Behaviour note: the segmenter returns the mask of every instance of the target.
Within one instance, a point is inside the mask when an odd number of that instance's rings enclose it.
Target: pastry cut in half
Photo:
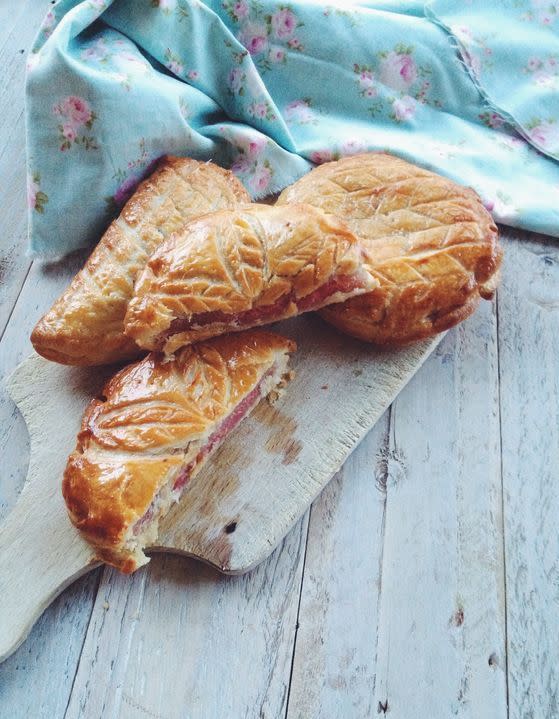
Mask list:
[[[250,202],[250,196],[232,173],[208,162],[204,163],[191,159],[168,156],[162,160],[151,176],[140,184],[117,218],[109,227],[92,253],[84,267],[76,276],[69,287],[35,326],[31,338],[35,350],[47,359],[69,365],[100,365],[129,359],[140,354],[137,345],[124,334],[123,321],[136,278],[155,249],[173,232],[193,218],[209,212]]]
[[[129,574],[148,561],[142,550],[157,543],[159,520],[179,498],[186,484],[200,470],[211,454],[261,399],[286,384],[288,355],[296,348],[293,342],[280,336],[262,331],[246,331],[184,348],[171,359],[152,354],[120,371],[105,386],[102,399],[93,399],[84,414],[76,448],[68,460],[63,479],[63,494],[71,520],[95,550],[97,557]]]
[[[379,153],[365,153],[321,165],[282,192],[276,206],[286,207],[299,202],[309,203],[346,221],[366,251],[366,266],[378,285],[372,292],[323,309],[320,315],[337,328],[358,338],[381,345],[400,345],[431,336],[447,329],[469,316],[482,298],[491,299],[496,287],[502,252],[499,246],[497,228],[475,191],[391,155]]]
[[[364,252],[345,223],[309,205],[295,204],[288,207],[276,207],[254,204],[205,216],[188,224],[158,248],[139,277],[125,319],[126,331],[142,348],[172,353],[181,346],[214,336],[276,321],[347,299],[374,288],[378,284],[362,266]]]

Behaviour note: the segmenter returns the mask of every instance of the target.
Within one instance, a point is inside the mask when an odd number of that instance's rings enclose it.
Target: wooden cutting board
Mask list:
[[[168,551],[196,557],[227,573],[243,573],[267,557],[307,508],[440,340],[436,338],[399,351],[379,351],[337,333],[315,316],[304,316],[279,325],[274,329],[296,340],[299,348],[292,361],[296,374],[283,396],[271,406],[266,400],[231,434],[206,467],[189,484],[180,503],[165,518],[156,551]],[[7,385],[28,426],[31,452],[27,479],[17,504],[0,527],[0,661],[15,651],[42,612],[65,587],[99,563],[68,519],[59,487],[68,454],[73,449],[83,410],[115,368],[73,368],[51,363],[34,354],[17,368]]]

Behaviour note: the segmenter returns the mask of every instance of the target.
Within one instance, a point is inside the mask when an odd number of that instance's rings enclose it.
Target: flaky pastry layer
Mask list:
[[[282,192],[276,205],[306,202],[345,220],[365,249],[367,269],[378,284],[372,292],[323,309],[320,314],[339,329],[361,339],[380,344],[399,345],[430,336],[449,328],[472,313],[482,297],[491,298],[497,283],[502,252],[499,246],[497,229],[491,217],[474,191],[391,155],[380,153],[365,153],[321,165]]]
[[[259,331],[248,331],[183,348],[172,360],[153,354],[119,372],[105,386],[102,399],[93,400],[84,414],[76,448],[69,458],[63,480],[63,493],[71,520],[95,549],[97,557],[128,573],[147,561],[142,549],[155,543],[159,519],[178,498],[185,484],[203,466],[209,455],[260,399],[281,383],[287,367],[288,354],[295,349],[294,343],[278,335]]]
[[[143,348],[171,353],[183,345],[220,334],[275,321],[354,296],[374,288],[377,283],[362,267],[363,253],[353,234],[344,223],[309,205],[295,204],[285,208],[254,204],[205,216],[188,224],[158,248],[139,277],[125,317],[126,332]]]
[[[141,183],[116,220],[110,225],[83,268],[76,276],[69,287],[37,324],[30,338],[37,352],[48,359],[65,364],[80,365],[94,365],[110,363],[138,356],[138,346],[124,334],[123,320],[136,278],[155,249],[172,233],[194,217],[250,201],[249,195],[233,174],[211,163],[202,163],[192,159],[169,156],[163,159],[150,177]]]

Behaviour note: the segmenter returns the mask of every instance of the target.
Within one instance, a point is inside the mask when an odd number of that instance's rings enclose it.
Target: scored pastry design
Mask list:
[[[288,208],[254,204],[211,214],[191,222],[161,245],[151,257],[138,279],[125,318],[126,333],[144,348],[172,353],[180,346],[221,334],[275,321],[346,299],[374,288],[377,283],[362,266],[363,253],[353,234],[344,223],[309,205],[295,204]]]
[[[47,359],[70,365],[94,365],[110,363],[138,356],[140,348],[124,334],[123,321],[136,278],[151,254],[169,235],[194,217],[216,210],[233,207],[250,201],[249,195],[233,174],[211,163],[202,163],[192,159],[167,156],[152,175],[140,185],[119,216],[109,227],[82,270],[77,274],[70,286],[34,328],[31,339],[36,351]]]
[[[261,399],[286,382],[288,354],[296,348],[293,342],[277,335],[257,330],[239,333],[184,348],[171,359],[152,354],[120,371],[105,386],[102,399],[93,400],[84,414],[76,448],[69,458],[63,480],[63,493],[71,520],[93,546],[97,557],[128,573],[148,562],[142,549],[156,544],[159,520],[179,497],[188,481],[200,470],[210,455]]]
[[[398,345],[427,337],[448,329],[471,314],[482,298],[491,299],[496,287],[502,252],[499,246],[496,226],[474,191],[391,155],[379,153],[366,153],[321,165],[282,192],[276,205],[282,207],[301,202],[308,203],[345,220],[366,250],[366,266],[378,286],[371,292],[354,298],[342,304],[330,305],[321,311],[321,316],[339,329],[358,338],[379,344]]]

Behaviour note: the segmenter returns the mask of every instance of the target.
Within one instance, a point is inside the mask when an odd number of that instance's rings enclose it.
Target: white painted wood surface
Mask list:
[[[49,4],[47,0],[20,0],[14,3],[3,0],[0,4],[0,65],[2,72],[0,79],[0,98],[1,102],[0,125],[0,170],[2,201],[2,235],[0,242],[0,334],[4,328],[31,263],[21,250],[26,240],[27,227],[26,214],[26,184],[23,97],[26,55]]]
[[[378,351],[342,335],[316,317],[303,317],[279,324],[278,329],[298,343],[291,363],[295,375],[285,393],[272,404],[263,401],[213,455],[210,463],[190,482],[182,497],[162,523],[156,548],[197,557],[228,573],[244,573],[265,559],[299,518],[436,345],[438,337],[400,350]],[[18,502],[0,527],[0,662],[12,653],[27,635],[36,619],[64,587],[97,565],[93,551],[69,522],[59,486],[67,458],[73,449],[85,407],[100,391],[115,369],[67,367],[50,362],[35,354],[20,364],[8,381],[9,392],[25,421],[32,447],[27,479]],[[323,420],[333,406],[337,410],[327,423]],[[56,442],[51,441],[56,427]]]
[[[287,718],[296,719],[331,717],[376,717],[375,686],[379,599],[382,582],[382,549],[385,521],[384,454],[390,413],[387,412],[311,508],[307,546]]]
[[[498,406],[496,333],[493,310],[488,304],[458,330],[450,333],[344,468],[344,482],[332,483],[312,509],[288,717],[372,716],[385,713],[398,717],[506,717],[506,672]]]
[[[500,381],[507,608],[508,681],[510,719],[522,719],[559,716],[559,434],[559,242],[540,238],[523,238],[515,232],[516,240],[508,243],[508,253],[498,305],[499,353],[499,375]]]
[[[558,485],[559,242],[507,231],[505,264],[496,315],[488,304],[459,330],[452,331],[353,455],[306,516],[267,561],[244,577],[224,577],[194,560],[161,555],[130,582],[111,570],[98,570],[74,583],[47,609],[22,647],[0,667],[0,716],[12,719],[195,717],[367,719],[387,715],[396,719],[470,717],[477,719],[554,719],[557,715]],[[42,270],[23,257],[25,175],[17,157],[23,157],[23,41],[49,4],[43,0],[0,4],[0,55],[11,68],[0,80],[0,174],[3,228],[0,252],[9,269],[0,289],[2,321],[8,321],[0,343],[0,372],[5,377],[30,351],[27,336],[35,320],[68,281],[80,260]],[[28,451],[25,428],[12,403],[0,401],[0,518],[13,507],[26,474]]]
[[[100,717],[129,719],[144,716],[167,718],[208,719],[212,717],[283,717],[287,700],[307,524],[304,518],[269,559],[247,575],[226,577],[192,560],[169,556],[156,556],[147,568],[128,580],[112,570],[106,570],[101,583],[66,717]]]
[[[437,351],[421,382],[414,383],[412,409],[405,398],[398,398],[392,407],[386,452],[386,506],[376,684],[377,707],[387,704],[394,716],[403,717],[426,712],[434,719],[451,716],[506,718],[506,696],[501,504],[496,346],[491,307],[485,306],[471,321],[447,337]]]

